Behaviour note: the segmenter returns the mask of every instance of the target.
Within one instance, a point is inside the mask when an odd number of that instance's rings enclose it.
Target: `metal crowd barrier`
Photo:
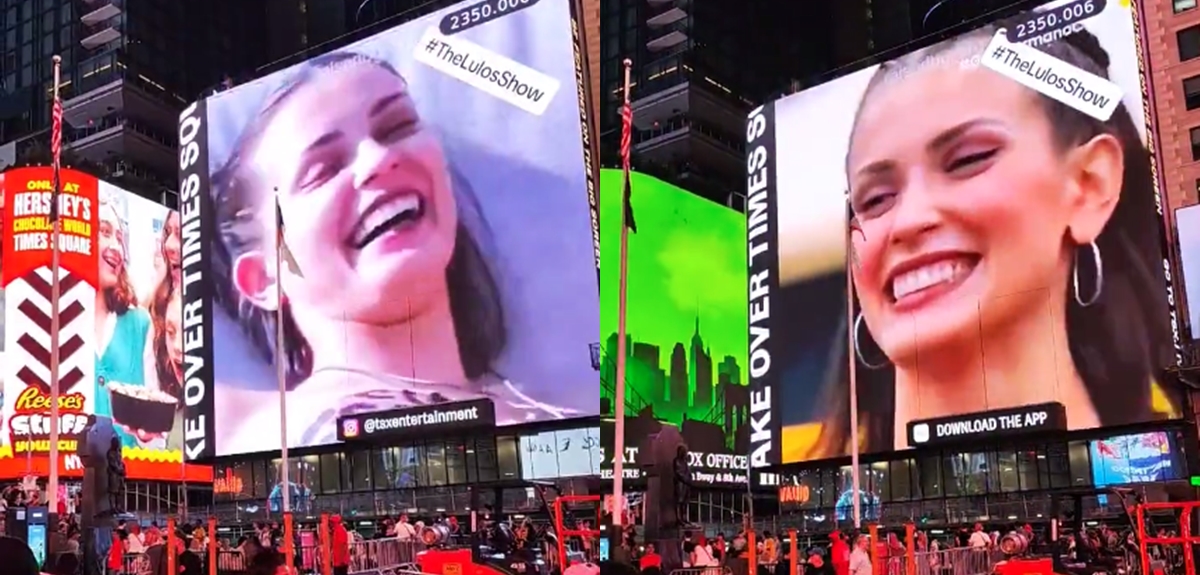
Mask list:
[[[394,539],[355,541],[350,544],[350,572],[380,575],[417,575],[421,572],[416,564],[416,556],[425,547],[417,541],[401,541]],[[217,549],[217,573],[221,575],[235,575],[247,572],[249,559],[241,549]],[[318,546],[300,546],[297,552],[296,565],[300,573],[320,573],[323,561]],[[120,575],[150,575],[153,570],[148,555],[144,553],[125,554]],[[200,552],[207,573],[208,553]]]
[[[729,567],[723,566],[718,566],[716,567],[696,567],[676,569],[671,571],[669,575],[732,575],[732,572]]]
[[[149,575],[152,571],[149,557],[144,553],[129,553],[124,555],[122,563],[121,575]]]
[[[1004,558],[1004,554],[996,550],[963,548],[953,548],[944,550],[915,552],[916,575],[990,575],[994,570],[995,565]],[[887,559],[885,575],[904,575],[906,557],[892,557]]]
[[[397,539],[379,539],[371,540],[357,541],[351,544],[350,555],[350,571],[354,572],[381,569],[394,569],[400,566],[415,564],[417,553],[425,548],[421,543],[414,541],[401,541]]]

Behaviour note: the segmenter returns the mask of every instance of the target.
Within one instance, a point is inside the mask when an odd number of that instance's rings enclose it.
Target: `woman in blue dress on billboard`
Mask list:
[[[268,99],[262,110],[242,133],[230,160],[214,175],[216,219],[222,239],[216,272],[229,274],[217,284],[234,288],[222,297],[266,356],[273,356],[276,310],[282,304],[286,353],[290,422],[289,441],[301,446],[335,440],[335,420],[342,415],[487,397],[495,402],[499,423],[567,417],[571,411],[539,402],[524,394],[493,368],[507,341],[507,327],[499,290],[477,234],[486,231],[470,188],[453,170],[433,127],[421,118],[406,81],[388,62],[344,51],[311,60]],[[234,438],[278,428],[278,406],[264,394],[261,409],[251,413]],[[295,263],[276,274],[276,197],[286,226],[285,241]],[[276,301],[276,281],[281,279],[284,302]]]
[[[854,233],[856,312],[854,348],[868,451],[907,447],[906,424],[915,420],[1054,401],[1065,404],[1068,428],[1079,429],[1130,423],[1150,419],[1155,378],[1170,356],[1172,345],[1162,274],[1162,254],[1149,153],[1124,102],[1105,122],[1026,87],[977,63],[998,29],[989,26],[883,64],[868,85],[855,119],[846,164],[851,206],[862,233]],[[1110,58],[1094,34],[1082,29],[1037,48],[1071,66],[1108,79]],[[845,405],[837,419],[824,427],[821,451],[844,453],[848,431]]]
[[[99,265],[99,282],[95,305],[96,353],[95,376],[95,415],[112,418],[112,388],[117,387],[122,389],[156,387],[153,366],[150,344],[151,319],[149,313],[138,305],[137,296],[127,269],[126,223],[119,210],[117,200],[102,192],[100,200],[98,239]],[[130,447],[160,441],[161,436],[125,427],[119,422],[114,422],[123,445]]]

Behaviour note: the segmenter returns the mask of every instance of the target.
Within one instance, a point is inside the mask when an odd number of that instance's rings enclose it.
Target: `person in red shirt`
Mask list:
[[[335,515],[331,517],[332,531],[332,553],[331,564],[334,575],[347,575],[350,563],[349,533],[343,523],[340,515]]]
[[[662,559],[661,555],[657,554],[653,544],[648,544],[645,546],[645,550],[639,561],[639,568],[643,571],[650,568],[661,568],[662,563]]]
[[[108,569],[114,571],[123,572],[124,544],[119,531],[114,531],[112,537],[112,545],[109,551],[107,563]]]
[[[831,543],[830,562],[832,564],[835,575],[849,575],[850,559],[850,550],[849,546],[843,538],[840,532],[836,531],[830,534]]]

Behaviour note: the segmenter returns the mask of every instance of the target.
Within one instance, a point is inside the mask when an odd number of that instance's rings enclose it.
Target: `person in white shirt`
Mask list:
[[[697,540],[691,555],[691,565],[695,568],[714,568],[719,566],[719,562],[715,558],[712,548],[708,543],[704,535],[700,535]]]
[[[982,524],[976,523],[974,529],[968,540],[968,546],[974,550],[980,550],[988,548],[991,544],[991,538],[984,532]]]
[[[850,575],[872,575],[872,566],[869,552],[870,540],[867,535],[859,535],[855,541],[854,547],[850,554],[849,569]]]
[[[418,534],[416,528],[410,523],[408,514],[402,514],[395,526],[395,534],[398,540],[407,542],[415,540]]]
[[[144,540],[137,524],[129,525],[128,533],[126,537],[127,553],[134,554],[139,554],[145,552]]]

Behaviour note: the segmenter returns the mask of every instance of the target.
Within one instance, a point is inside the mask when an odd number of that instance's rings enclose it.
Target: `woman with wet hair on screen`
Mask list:
[[[288,412],[307,424],[295,427],[293,441],[303,445],[334,440],[336,418],[347,414],[486,397],[495,401],[498,422],[567,417],[572,412],[528,398],[494,369],[505,346],[507,325],[498,287],[476,233],[486,231],[470,188],[454,171],[434,129],[419,114],[406,80],[387,62],[359,54],[339,52],[313,59],[276,91],[242,133],[229,160],[214,175],[215,207],[221,235],[216,272],[234,292],[222,296],[264,355],[273,356],[276,310],[283,305],[288,387],[293,388]],[[275,200],[287,225],[285,239],[293,262],[276,274]],[[258,434],[279,410],[264,400],[263,409],[250,415],[242,433]],[[283,302],[276,301],[276,284],[282,279]]]
[[[111,393],[114,386],[157,389],[150,334],[152,322],[149,313],[138,305],[137,296],[129,277],[128,266],[127,226],[117,207],[117,200],[103,192],[100,199],[98,244],[99,250],[99,282],[95,304],[96,354],[95,393],[96,415],[112,417]],[[160,443],[163,439],[162,435],[129,428],[115,420],[116,432],[125,447]]]
[[[182,393],[183,359],[181,288],[180,229],[178,212],[170,211],[164,220],[154,264],[156,283],[145,299],[144,307],[148,310],[151,320],[151,344],[153,353],[151,357],[158,389],[176,400],[177,419],[182,417],[183,398]],[[167,439],[169,444],[179,444],[182,440],[182,425],[177,421],[170,434],[179,437]]]
[[[986,27],[882,65],[871,80],[856,115],[847,160],[850,204],[861,232],[852,234],[857,318],[853,325],[864,450],[883,451],[907,447],[906,424],[913,420],[1055,401],[1064,404],[1069,428],[1091,428],[1136,422],[1172,408],[1154,381],[1172,346],[1162,279],[1159,230],[1151,221],[1156,211],[1149,153],[1124,102],[1105,123],[976,64],[997,28]],[[1097,76],[1108,78],[1109,57],[1093,33],[1079,31],[1040,46],[1044,52]],[[810,457],[838,455],[849,449],[849,407],[843,385]]]

